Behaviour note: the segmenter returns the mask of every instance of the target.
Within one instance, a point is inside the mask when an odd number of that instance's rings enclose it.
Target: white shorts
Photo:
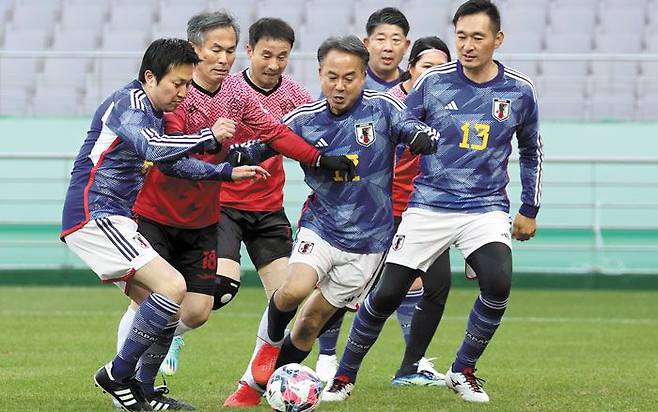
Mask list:
[[[454,244],[461,252],[465,259],[473,252],[485,244],[496,242],[504,243],[511,248],[511,219],[508,213],[499,211],[476,213],[439,212],[416,208],[410,208],[403,213],[401,222],[393,239],[386,262],[426,271],[437,258],[448,248]]]
[[[132,219],[121,216],[110,216],[110,217],[91,220],[81,228],[65,237],[65,241],[68,247],[90,267],[100,278],[102,282],[109,283],[113,282],[125,292],[125,283],[134,273],[159,255],[142,235],[137,232],[137,225]]]
[[[370,288],[377,268],[382,261],[383,253],[362,254],[346,252],[332,246],[311,230],[306,228],[300,228],[295,241],[289,263],[303,263],[312,267],[316,270],[319,279],[317,285],[326,300],[334,306],[340,308],[347,306],[353,308],[362,301]]]

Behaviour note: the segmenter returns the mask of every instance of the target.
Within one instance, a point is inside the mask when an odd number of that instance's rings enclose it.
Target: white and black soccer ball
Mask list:
[[[270,406],[275,410],[281,412],[292,412],[313,411],[319,404],[323,388],[323,384],[314,371],[309,367],[296,363],[292,363],[280,367],[272,375],[267,384],[265,396]]]

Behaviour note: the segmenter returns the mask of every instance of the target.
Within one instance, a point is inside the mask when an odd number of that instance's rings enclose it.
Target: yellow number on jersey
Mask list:
[[[463,133],[463,138],[459,145],[460,148],[478,150],[483,150],[487,148],[488,141],[490,129],[490,125],[486,124],[476,123],[475,122],[476,136],[482,138],[481,144],[469,144],[470,122],[467,122],[462,125],[461,129]]]
[[[357,167],[358,169],[359,159],[359,155],[357,154],[347,154],[346,156],[354,163],[355,167]],[[345,181],[345,176],[341,175],[339,171],[335,171],[334,181],[337,182],[341,182]],[[360,176],[356,175],[358,176],[354,176],[354,178],[350,181],[360,181]]]

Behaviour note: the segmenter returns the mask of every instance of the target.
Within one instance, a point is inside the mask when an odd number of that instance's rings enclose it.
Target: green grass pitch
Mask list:
[[[658,292],[573,291],[518,289],[512,292],[511,303],[502,325],[479,364],[479,376],[487,380],[485,387],[492,399],[488,405],[469,405],[445,388],[399,388],[390,386],[390,379],[399,365],[403,350],[402,338],[396,321],[390,320],[379,340],[364,362],[355,391],[349,400],[340,404],[322,404],[319,409],[325,411],[429,411],[456,410],[511,411],[567,410],[582,411],[655,411],[658,394]],[[116,326],[127,303],[127,299],[112,287],[82,288],[1,287],[0,292],[0,313],[2,336],[0,340],[0,411],[113,411],[109,397],[94,387],[91,378],[96,369],[111,358],[114,352]],[[221,403],[233,391],[253,348],[257,324],[265,303],[262,289],[244,288],[234,302],[222,311],[215,312],[207,325],[187,335],[178,374],[168,380],[172,395],[191,402],[201,411],[224,410]],[[444,318],[427,354],[441,371],[448,367],[462,339],[467,314],[478,291],[473,287],[454,289],[451,293]],[[343,327],[342,343],[351,320],[351,314]],[[264,401],[255,411],[270,410]],[[315,356],[314,352],[306,362],[313,367]]]

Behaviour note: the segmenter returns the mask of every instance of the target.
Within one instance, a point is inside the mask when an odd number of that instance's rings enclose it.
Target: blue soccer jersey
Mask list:
[[[344,176],[302,164],[305,175],[305,182],[312,190],[300,217],[299,226],[309,228],[336,248],[353,253],[377,253],[385,251],[390,244],[393,228],[391,193],[394,147],[399,142],[409,142],[419,130],[425,129],[426,125],[416,119],[397,98],[385,93],[364,90],[356,103],[344,114],[337,116],[330,112],[326,99],[301,106],[286,116],[282,121],[325,155],[347,155],[355,163],[357,176],[351,181],[345,181]]]
[[[408,207],[465,212],[509,211],[509,199],[505,190],[509,180],[507,167],[512,148],[512,137],[516,133],[520,155],[522,194],[522,204],[520,212],[527,217],[535,218],[540,205],[543,150],[539,129],[537,100],[533,84],[526,76],[497,62],[499,70],[495,78],[485,83],[474,83],[465,76],[461,64],[455,61],[427,70],[416,82],[405,103],[416,116],[427,124],[440,132],[438,150],[434,155],[421,156],[420,174],[414,181],[414,190]]]
[[[130,217],[136,196],[143,183],[143,169],[144,160],[156,162],[170,162],[172,172],[182,177],[230,180],[232,168],[227,164],[213,165],[193,159],[183,158],[191,149],[215,150],[217,146],[211,129],[203,129],[196,135],[170,136],[165,135],[162,114],[153,108],[139,81],[135,80],[114,93],[101,104],[94,115],[90,129],[75,161],[64,205],[61,238],[81,227],[90,220],[115,215]]]
[[[366,72],[366,80],[364,88],[382,92],[385,92],[400,83],[403,71],[404,70],[398,69],[399,77],[391,81],[386,81],[380,78],[374,73],[368,65]]]

